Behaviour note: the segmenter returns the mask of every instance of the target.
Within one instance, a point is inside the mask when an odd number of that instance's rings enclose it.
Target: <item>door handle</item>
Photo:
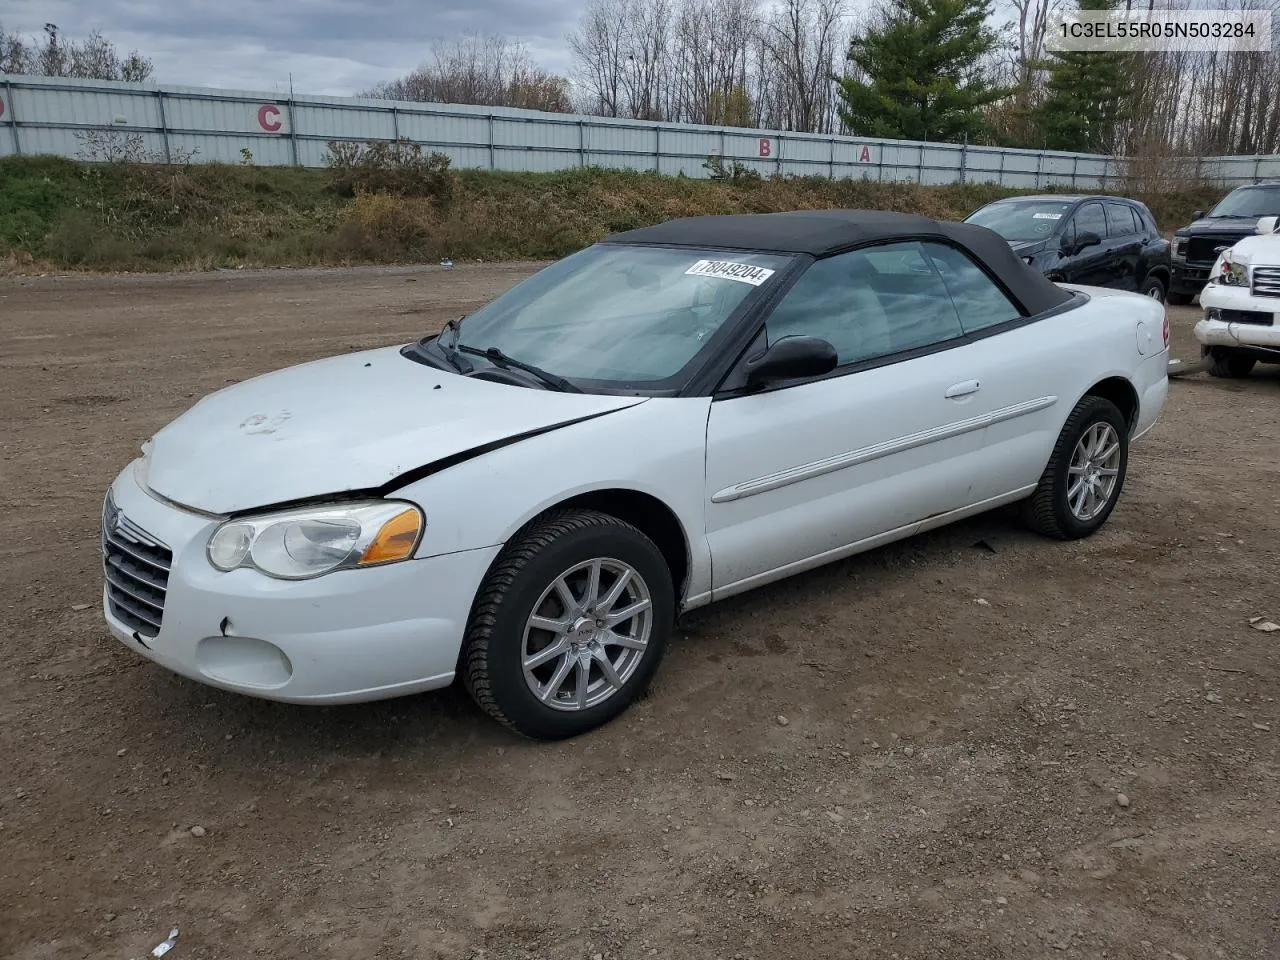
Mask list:
[[[971,380],[958,383],[953,385],[946,390],[945,396],[950,399],[955,399],[976,393],[980,388],[980,382],[977,380]]]

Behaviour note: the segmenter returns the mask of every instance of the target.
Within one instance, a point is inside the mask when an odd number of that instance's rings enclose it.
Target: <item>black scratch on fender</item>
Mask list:
[[[440,471],[516,443],[566,427],[585,422],[631,407],[627,406],[603,411],[518,434],[475,447],[409,470],[395,476],[370,493],[378,497],[384,497],[401,488]]]

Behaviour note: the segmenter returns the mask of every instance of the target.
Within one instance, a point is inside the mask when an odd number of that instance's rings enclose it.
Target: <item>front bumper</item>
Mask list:
[[[1247,349],[1252,347],[1274,349],[1280,349],[1280,328],[1203,319],[1196,324],[1194,331],[1197,340],[1206,347],[1218,346]],[[1276,354],[1278,361],[1280,354]]]
[[[341,571],[312,580],[280,582],[247,568],[222,574],[207,562],[204,546],[218,521],[160,502],[139,486],[131,466],[118,475],[111,488],[115,504],[131,523],[173,550],[160,630],[152,640],[112,615],[105,583],[102,608],[110,631],[131,649],[174,672],[209,685],[262,698],[297,703],[345,703],[387,698],[445,686],[452,681],[474,594],[500,547],[495,546],[366,569]]]
[[[1247,287],[1213,284],[1206,287],[1201,296],[1201,306],[1206,310],[1206,317],[1198,322],[1194,330],[1197,340],[1205,346],[1280,348],[1280,298],[1254,296]],[[1261,321],[1268,316],[1271,322],[1238,322],[1243,315],[1253,321]],[[1219,312],[1220,317],[1209,318],[1209,311]]]
[[[1208,281],[1212,263],[1201,264],[1184,261],[1174,261],[1171,265],[1171,292],[1187,295],[1195,295],[1200,293]]]

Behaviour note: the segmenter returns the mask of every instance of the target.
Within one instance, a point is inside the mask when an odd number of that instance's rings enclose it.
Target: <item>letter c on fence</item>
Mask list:
[[[759,156],[762,157],[771,157],[771,138],[759,138]]]
[[[258,121],[260,126],[264,131],[271,132],[277,132],[281,130],[283,124],[280,119],[281,113],[278,107],[271,105],[262,105],[258,111]]]

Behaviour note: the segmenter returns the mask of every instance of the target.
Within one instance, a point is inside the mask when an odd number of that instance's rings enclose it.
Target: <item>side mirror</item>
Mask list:
[[[1274,216],[1268,216],[1259,218],[1256,228],[1256,233],[1260,235],[1269,235],[1277,232],[1277,227],[1280,226],[1280,217]]]
[[[1100,245],[1101,239],[1097,233],[1087,232],[1078,232],[1075,247],[1077,253],[1089,247]]]
[[[745,366],[747,388],[758,388],[775,382],[823,375],[834,369],[838,362],[837,352],[831,343],[820,338],[804,336],[787,336],[777,341],[756,357],[748,360]]]
[[[1200,210],[1195,210],[1193,213],[1193,220],[1198,220],[1204,217],[1206,211]]]

